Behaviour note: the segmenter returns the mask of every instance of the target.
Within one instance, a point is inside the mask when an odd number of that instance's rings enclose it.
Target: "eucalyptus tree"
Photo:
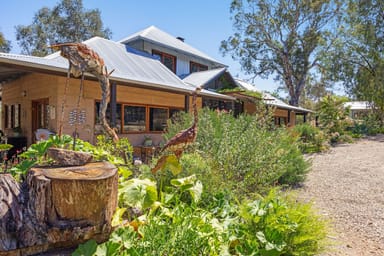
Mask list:
[[[227,39],[222,41],[221,49],[224,54],[231,53],[233,58],[239,60],[245,73],[266,78],[272,75],[285,86],[290,97],[290,104],[297,106],[308,79],[317,68],[321,67],[320,62],[321,53],[325,51],[332,44],[334,35],[332,31],[336,25],[340,5],[337,0],[233,0],[230,7],[235,33]]]
[[[5,38],[2,32],[0,32],[0,52],[9,52],[11,49],[11,42]]]
[[[58,4],[51,9],[47,7],[44,7],[38,10],[33,19],[32,24],[26,26],[22,25],[18,25],[16,28],[16,39],[22,50],[22,53],[37,56],[44,56],[52,51],[47,46],[52,44],[64,42],[80,42],[88,39],[94,36],[99,36],[109,39],[111,36],[111,32],[109,28],[104,28],[100,11],[96,9],[87,10],[83,7],[82,0],[62,0]]]
[[[384,124],[384,2],[381,0],[357,1],[349,0],[347,6],[347,10],[344,17],[344,26],[340,28],[340,37],[338,42],[328,56],[333,56],[329,61],[329,65],[333,71],[334,79],[342,81],[349,93],[357,99],[370,102],[373,110],[377,113],[382,125]]]

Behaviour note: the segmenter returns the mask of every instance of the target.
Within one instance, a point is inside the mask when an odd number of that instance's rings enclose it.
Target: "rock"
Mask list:
[[[48,156],[52,158],[56,161],[58,165],[63,166],[80,166],[90,162],[92,159],[92,155],[89,153],[70,150],[66,149],[58,148],[49,148],[48,151]]]

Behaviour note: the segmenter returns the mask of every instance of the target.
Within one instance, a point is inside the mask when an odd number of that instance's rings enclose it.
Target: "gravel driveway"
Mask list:
[[[331,220],[333,231],[329,236],[333,244],[330,253],[323,255],[341,255],[345,256],[358,255],[370,256],[375,255],[384,255],[384,134],[359,140],[353,144],[344,144],[331,148],[329,152],[308,156],[312,161],[312,169],[309,173],[306,181],[299,194],[307,201],[312,201],[321,214],[326,216]]]

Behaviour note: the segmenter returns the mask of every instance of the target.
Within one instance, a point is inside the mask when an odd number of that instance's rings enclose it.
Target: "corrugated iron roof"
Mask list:
[[[264,102],[265,104],[274,106],[285,109],[291,110],[295,110],[301,112],[313,112],[312,110],[304,109],[306,108],[297,107],[290,105],[279,99],[266,92],[261,91],[252,84],[245,81],[239,79],[235,79],[235,80],[239,86],[240,87],[246,90],[248,90],[262,93]]]
[[[116,69],[111,75],[110,79],[117,82],[132,83],[156,89],[165,89],[178,92],[189,93],[195,90],[193,86],[186,84],[182,80],[159,61],[154,59],[127,52],[123,44],[98,37],[95,37],[84,42],[102,57],[109,71]],[[68,69],[68,60],[60,56],[60,52],[57,52],[44,57],[39,57],[4,53],[0,53],[0,64],[3,63],[32,68],[39,70],[55,71],[59,72],[66,73]],[[201,95],[229,100],[234,99],[227,96],[207,91],[202,89]],[[8,67],[6,72],[11,72]]]
[[[220,68],[216,69],[213,69],[204,71],[196,72],[190,74],[182,80],[184,81],[184,82],[192,85],[195,86],[203,87],[208,83],[212,81],[223,74],[226,70],[226,68]]]
[[[133,34],[117,42],[125,44],[126,43],[134,41],[138,39],[142,39],[162,46],[163,47],[170,48],[177,51],[184,52],[185,54],[192,55],[202,58],[220,65],[221,66],[226,66],[208,55],[200,51],[184,42],[154,26],[150,26],[150,27]]]
[[[83,42],[96,52],[104,59],[105,64],[109,71],[114,70],[110,77],[111,80],[144,84],[156,87],[160,86],[164,89],[169,89],[181,91],[190,91],[194,89],[187,85],[171,71],[159,61],[132,53],[126,51],[125,45],[99,37],[95,37]],[[46,56],[45,59],[57,60],[59,62],[64,62],[68,63],[66,59],[60,56],[59,52]]]
[[[352,110],[363,110],[370,109],[370,107],[369,102],[365,101],[353,101],[349,102],[345,102],[343,105],[345,106],[343,107],[348,107]]]

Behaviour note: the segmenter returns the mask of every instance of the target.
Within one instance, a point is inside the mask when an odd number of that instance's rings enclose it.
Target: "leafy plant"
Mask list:
[[[292,128],[291,131],[293,135],[298,137],[298,145],[300,149],[303,153],[311,153],[320,152],[325,150],[329,147],[328,143],[328,139],[324,132],[320,130],[320,129],[309,124],[299,124]]]
[[[310,204],[298,203],[294,197],[290,196],[283,196],[272,190],[268,195],[257,200],[245,202],[241,205],[240,210],[241,223],[236,232],[237,239],[235,244],[234,251],[240,252],[244,255],[317,255],[325,249],[325,246],[327,226],[326,222],[313,212]]]
[[[195,170],[199,170],[197,174],[204,184],[208,184],[211,191],[225,189],[232,190],[240,197],[257,192],[259,193],[268,191],[270,187],[278,183],[291,185],[304,179],[309,165],[302,156],[295,139],[284,129],[270,129],[270,121],[258,115],[241,115],[236,118],[230,114],[220,113],[204,109],[199,114],[199,130],[194,147],[190,147],[190,152],[194,151],[194,161],[187,156],[182,158],[181,163]],[[164,136],[168,138],[172,136],[178,131],[187,127],[190,122],[190,116],[182,113],[178,118],[178,122],[169,122],[168,133]],[[201,166],[201,161],[206,163],[205,171]]]
[[[344,107],[343,103],[347,101],[347,99],[339,96],[329,95],[322,98],[319,103],[318,112],[320,123],[320,127],[328,134],[338,133],[339,135],[343,134],[346,129],[351,123],[348,118],[349,114],[349,109]]]

